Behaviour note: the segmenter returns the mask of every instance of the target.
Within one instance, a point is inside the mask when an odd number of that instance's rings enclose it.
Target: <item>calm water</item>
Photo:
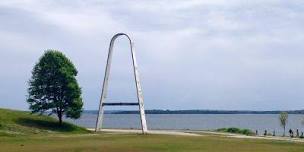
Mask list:
[[[253,130],[253,131],[258,130],[260,134],[266,129],[271,133],[274,129],[278,133],[282,133],[282,129],[280,126],[278,117],[280,116],[276,114],[147,114],[147,123],[149,129],[179,129],[202,130],[212,130],[220,128],[229,127],[247,128]],[[133,114],[106,114],[104,120],[104,128],[140,128],[140,122],[139,115]],[[96,120],[97,115],[93,114],[83,114],[81,118],[77,120],[68,120],[74,123],[81,126],[90,128],[94,128]],[[288,122],[287,129],[298,129],[304,132],[304,126],[300,123],[304,119],[304,115],[294,115],[290,114]]]

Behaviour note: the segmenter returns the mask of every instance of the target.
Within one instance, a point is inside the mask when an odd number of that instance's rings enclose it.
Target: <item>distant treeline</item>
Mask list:
[[[282,112],[283,111],[253,111],[239,110],[241,111],[235,110],[145,110],[145,113],[148,114],[278,114]],[[106,114],[137,114],[140,112],[138,111],[105,111]],[[294,110],[292,111],[284,111],[287,112],[290,114],[304,114],[304,110]],[[86,110],[88,111],[84,111],[84,113],[91,113],[96,114],[99,112],[96,110]]]

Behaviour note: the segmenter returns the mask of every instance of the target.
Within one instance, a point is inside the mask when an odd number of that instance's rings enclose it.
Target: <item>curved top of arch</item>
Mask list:
[[[110,44],[112,45],[116,39],[120,36],[126,36],[128,39],[130,44],[132,44],[132,41],[130,37],[128,37],[130,36],[124,33],[118,33],[114,35],[111,40]]]

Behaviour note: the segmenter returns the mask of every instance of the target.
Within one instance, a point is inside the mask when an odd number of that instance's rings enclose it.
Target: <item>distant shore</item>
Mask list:
[[[161,110],[155,109],[157,110],[145,110],[145,113],[148,114],[278,114],[282,112],[284,111],[282,111],[277,110],[275,111],[259,111],[241,110]],[[106,114],[138,114],[138,111],[132,110],[133,111],[116,110],[112,110],[114,111],[108,110],[110,111],[105,111]],[[290,110],[284,112],[288,112],[290,114],[304,114],[304,110]],[[98,110],[85,110],[84,113],[98,114]]]

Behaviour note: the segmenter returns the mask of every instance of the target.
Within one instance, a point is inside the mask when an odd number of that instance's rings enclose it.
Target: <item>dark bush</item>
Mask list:
[[[254,134],[251,130],[247,129],[243,129],[232,127],[230,128],[221,128],[216,130],[216,131],[223,132],[234,133],[239,134],[250,135],[254,135]]]

